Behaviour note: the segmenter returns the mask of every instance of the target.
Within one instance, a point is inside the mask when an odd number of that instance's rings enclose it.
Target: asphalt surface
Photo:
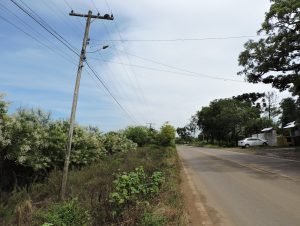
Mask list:
[[[223,151],[219,149],[198,148],[185,146],[177,146],[177,150],[185,168],[204,205],[207,209],[212,225],[248,226],[300,226],[300,162],[296,161],[227,151]]]

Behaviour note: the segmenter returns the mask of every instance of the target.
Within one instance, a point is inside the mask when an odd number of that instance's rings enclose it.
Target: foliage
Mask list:
[[[259,32],[260,33],[266,33],[266,38],[262,38],[258,41],[249,40],[245,45],[245,50],[239,55],[239,64],[244,68],[238,73],[245,75],[248,81],[253,83],[262,82],[268,84],[270,84],[281,91],[288,89],[295,95],[300,95],[300,78],[299,74],[300,68],[299,60],[300,40],[300,0],[273,0],[269,12],[266,13],[265,19]]]
[[[258,118],[251,120],[249,120],[245,125],[245,136],[249,136],[249,135],[261,133],[261,131],[263,128],[272,127],[273,125],[273,121],[270,119],[266,117],[260,117],[262,118]]]
[[[129,139],[131,140],[135,143],[138,144],[139,147],[141,147],[149,143],[150,143],[150,130],[147,128],[143,126],[130,126],[132,127],[127,127],[124,132],[124,134],[128,140]]]
[[[63,226],[70,226],[68,225],[77,226],[84,226],[91,225],[91,217],[88,211],[82,207],[81,206],[77,199],[72,199],[72,200],[65,202],[61,203],[53,204],[49,209],[40,211],[36,214],[36,220],[37,218],[40,222],[44,222],[43,226],[44,225]]]
[[[232,98],[239,101],[244,103],[248,103],[251,106],[256,106],[260,108],[261,107],[259,102],[258,101],[265,96],[265,93],[257,93],[253,92],[251,93],[245,93],[237,96],[233,96]]]
[[[180,191],[180,163],[175,148],[148,147],[140,148],[136,151],[120,152],[113,155],[109,155],[90,165],[77,170],[71,170],[68,179],[69,183],[67,195],[70,201],[76,198],[74,208],[81,208],[83,214],[86,210],[91,218],[90,225],[138,225],[142,222],[151,223],[163,222],[160,216],[164,216],[164,223],[167,225],[185,225],[183,200]],[[63,207],[65,204],[59,201],[59,194],[61,179],[61,171],[53,171],[45,181],[41,183],[33,183],[27,189],[23,189],[15,192],[5,199],[0,196],[0,203],[5,208],[0,208],[0,225],[16,225],[14,212],[17,205],[27,199],[32,200],[32,211],[33,221],[30,225],[42,225],[42,223],[53,223],[49,219],[57,219],[58,212],[62,214],[63,210],[57,211],[55,206]],[[158,187],[158,191],[154,189],[156,195],[140,195],[136,200],[123,205],[117,205],[109,202],[111,193],[115,192],[116,186],[114,182],[117,175],[123,175],[123,172],[128,172],[127,176],[136,169],[143,165],[143,170],[147,180],[145,183],[147,188],[154,187]],[[49,218],[41,218],[38,213],[42,213],[42,217],[46,214],[51,213]],[[64,214],[69,217],[73,212]],[[23,215],[23,218],[27,219],[27,215]],[[5,216],[1,211],[6,212]],[[162,178],[166,179],[162,183]],[[112,214],[116,212],[120,215]],[[1,219],[2,215],[5,219]]]
[[[139,225],[142,226],[160,226],[165,225],[166,221],[166,220],[163,216],[151,213],[145,212],[147,213],[144,213],[140,221]]]
[[[198,117],[198,125],[201,130],[204,137],[212,142],[216,139],[219,143],[224,142],[226,143],[231,142],[235,143],[241,136],[249,135],[245,133],[245,125],[246,125],[253,120],[260,118],[260,111],[255,107],[249,106],[249,104],[241,102],[237,100],[233,99],[221,99],[212,101],[208,107],[204,107],[197,113]]]
[[[11,129],[11,121],[7,114],[8,108],[8,103],[3,100],[4,95],[0,94],[0,150],[1,150],[0,154],[0,158],[1,160],[4,156],[4,151],[3,151],[11,142],[10,137],[11,139],[11,133],[10,135]]]
[[[282,126],[284,126],[293,121],[300,121],[300,107],[299,103],[292,98],[286,98],[282,100],[280,104],[282,110],[281,121]]]
[[[174,146],[175,144],[175,133],[176,131],[174,127],[167,123],[165,123],[161,128],[158,134],[158,140],[160,145],[165,146]]]
[[[15,188],[26,186],[33,181],[40,181],[44,179],[51,170],[63,168],[69,123],[65,120],[52,120],[50,113],[46,113],[39,109],[30,109],[20,108],[12,115],[7,115],[7,109],[8,103],[2,100],[2,95],[0,98],[0,146],[1,150],[0,155],[0,190],[10,191]],[[70,168],[77,169],[95,162],[109,154],[113,154],[136,149],[136,144],[129,140],[122,134],[115,133],[103,135],[98,128],[75,125],[73,139],[70,161]]]
[[[280,114],[280,112],[278,106],[278,97],[276,93],[274,92],[269,92],[265,93],[265,98],[263,98],[263,111],[267,116],[269,120],[273,119]]]
[[[181,140],[181,141],[185,141],[186,142],[191,141],[192,137],[191,131],[190,131],[189,127],[186,126],[181,128],[179,126],[176,130],[176,131],[178,135]]]
[[[137,146],[136,143],[135,143],[130,140],[129,140],[122,134],[114,132],[110,132],[104,135],[104,140],[103,144],[107,154],[111,155],[120,152],[126,152],[132,150],[136,150]]]
[[[162,172],[158,171],[153,172],[152,177],[145,174],[144,168],[141,166],[130,172],[123,172],[122,174],[118,174],[116,179],[113,183],[114,185],[114,189],[110,196],[109,201],[113,204],[120,206],[128,204],[130,202],[135,202],[143,200],[146,197],[152,197],[157,194],[161,185],[165,179],[162,175]]]

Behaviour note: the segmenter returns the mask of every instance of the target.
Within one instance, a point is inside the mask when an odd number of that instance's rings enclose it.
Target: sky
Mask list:
[[[78,124],[98,126],[102,131],[118,130],[130,125],[146,125],[152,122],[157,129],[167,121],[176,127],[186,125],[193,114],[214,99],[226,98],[248,92],[261,92],[272,91],[272,87],[264,84],[250,84],[245,82],[243,77],[236,74],[241,69],[238,65],[238,57],[246,41],[251,38],[257,40],[256,34],[270,5],[270,0],[212,0],[208,1],[198,0],[142,0],[136,1],[100,0],[13,0],[19,4],[24,3],[58,34],[66,40],[80,53],[85,24],[85,18],[68,16],[71,9],[78,13],[87,13],[90,9],[95,14],[113,13],[115,21],[103,20],[93,20],[91,25],[87,61],[104,82],[108,92],[85,65],[81,80],[76,119]],[[79,58],[9,0],[0,0],[0,65],[0,93],[6,93],[5,100],[10,101],[10,112],[13,113],[18,107],[39,108],[51,112],[54,119],[65,119],[69,118]],[[100,49],[105,45],[110,45],[105,49]]]

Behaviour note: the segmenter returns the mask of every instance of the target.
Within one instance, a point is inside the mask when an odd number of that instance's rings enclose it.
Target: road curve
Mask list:
[[[183,163],[185,170],[189,175],[193,184],[207,208],[209,216],[214,225],[245,226],[300,226],[300,162],[273,158],[227,151],[216,149],[200,148],[184,146],[177,146],[178,153]]]

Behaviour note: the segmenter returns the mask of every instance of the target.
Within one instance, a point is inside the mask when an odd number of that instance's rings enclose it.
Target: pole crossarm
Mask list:
[[[70,17],[71,16],[86,17],[88,17],[96,19],[114,20],[114,16],[111,14],[112,15],[106,14],[103,16],[102,17],[99,13],[96,15],[92,15],[84,14],[74,13],[73,9],[70,14],[69,12]]]

